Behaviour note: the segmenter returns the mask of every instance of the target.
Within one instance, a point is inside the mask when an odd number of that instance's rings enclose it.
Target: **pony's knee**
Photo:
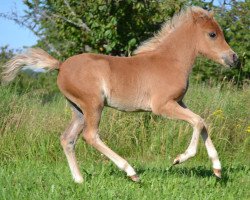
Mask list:
[[[206,126],[204,119],[199,116],[198,117],[193,119],[193,124],[194,128],[201,130],[207,127]]]

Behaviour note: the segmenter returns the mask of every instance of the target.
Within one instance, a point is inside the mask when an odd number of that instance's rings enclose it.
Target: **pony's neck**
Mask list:
[[[196,57],[197,57],[198,53],[196,47],[196,39],[197,41],[195,28],[191,21],[186,23],[179,27],[169,35],[159,47],[158,49],[166,58],[167,60],[170,57],[178,62],[176,66],[188,73],[190,73]]]

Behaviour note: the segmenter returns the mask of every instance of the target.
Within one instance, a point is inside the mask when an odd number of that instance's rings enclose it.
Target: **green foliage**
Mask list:
[[[184,0],[172,1],[153,1],[129,0],[125,1],[115,0],[101,0],[95,1],[91,0],[81,1],[69,0],[67,5],[64,0],[52,0],[32,1],[24,1],[28,7],[27,14],[39,28],[38,32],[43,36],[38,45],[46,49],[48,48],[47,41],[60,51],[61,58],[65,58],[86,51],[86,48],[91,48],[93,52],[98,52],[106,54],[119,55],[129,55],[135,49],[138,44],[153,35],[153,33],[159,29],[161,23],[178,11],[183,4]],[[38,11],[43,13],[38,21],[36,15],[33,14]],[[81,26],[84,22],[90,30],[83,30]]]
[[[11,58],[14,56],[14,52],[13,50],[8,48],[8,46],[4,46],[0,48],[0,65],[1,65],[5,63]]]
[[[146,1],[130,0],[128,1],[109,1],[109,3],[105,3],[105,1],[98,1],[98,3],[90,3],[86,19],[86,21],[91,30],[89,37],[89,43],[95,52],[99,52],[107,54],[118,55],[130,55],[139,43],[151,37],[156,30],[159,29],[160,25],[167,16],[171,16],[175,11],[175,7],[179,7],[183,1],[164,1],[160,2],[154,1]]]

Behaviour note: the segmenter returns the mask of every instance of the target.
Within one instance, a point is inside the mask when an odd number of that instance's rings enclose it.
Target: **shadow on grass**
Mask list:
[[[200,166],[194,167],[176,166],[172,166],[167,169],[159,168],[153,167],[155,168],[147,168],[141,167],[137,168],[138,175],[142,174],[140,175],[151,173],[157,176],[175,176],[173,175],[182,176],[192,177],[194,176],[198,178],[214,178],[218,181],[215,182],[222,185],[227,185],[227,183],[233,176],[234,178],[236,174],[247,174],[250,172],[250,168],[247,166],[227,166],[223,167],[222,172],[222,178],[217,178],[213,173],[212,169],[207,169],[206,167]]]
[[[247,176],[247,174],[250,174],[250,167],[245,165],[240,165],[224,166],[222,170],[222,178],[218,178],[214,175],[212,170],[204,166],[198,166],[192,167],[180,165],[178,166],[170,166],[169,168],[157,167],[151,167],[143,166],[139,164],[136,168],[137,173],[142,181],[140,185],[142,185],[146,182],[144,180],[148,179],[148,176],[155,179],[159,179],[171,177],[177,177],[184,178],[182,177],[190,178],[194,177],[198,179],[214,179],[216,180],[215,184],[218,184],[222,186],[226,186],[229,181],[235,180],[235,177],[243,176]],[[120,179],[124,174],[124,179],[130,180],[124,173],[120,171],[111,163],[105,167],[105,171],[101,174],[105,176],[112,176]],[[95,175],[88,172],[84,170],[85,172],[85,178],[89,180],[93,179]]]

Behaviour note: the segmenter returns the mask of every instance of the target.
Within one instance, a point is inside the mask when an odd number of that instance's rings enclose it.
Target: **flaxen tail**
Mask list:
[[[29,68],[34,69],[40,68],[52,70],[57,69],[59,69],[60,61],[54,58],[47,53],[43,50],[38,48],[30,48],[24,53],[15,56],[10,60],[3,66],[2,79],[4,83],[7,83],[13,80],[21,69],[26,66]]]

